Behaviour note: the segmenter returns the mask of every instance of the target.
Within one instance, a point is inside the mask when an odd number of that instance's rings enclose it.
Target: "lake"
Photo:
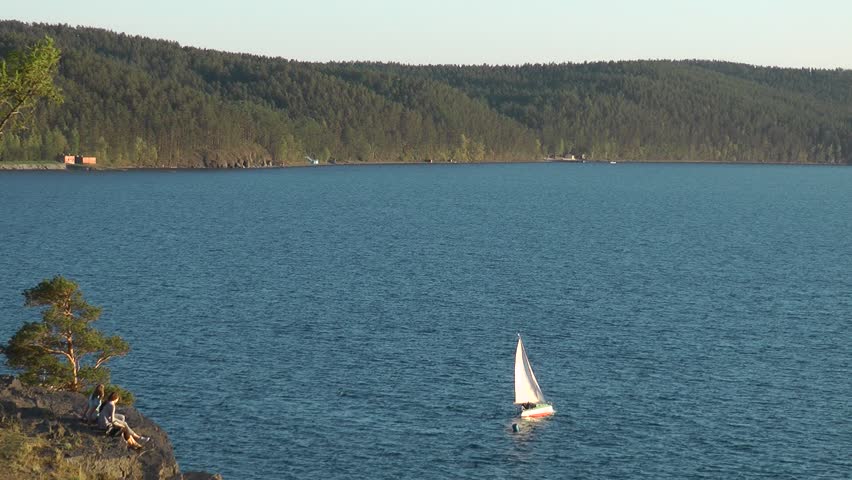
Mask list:
[[[113,362],[113,381],[135,392],[139,409],[170,433],[182,469],[220,472],[228,479],[305,478],[606,478],[849,478],[852,464],[852,168],[754,165],[551,164],[364,166],[235,171],[0,172],[0,337],[4,343],[24,321],[38,320],[38,310],[24,308],[21,292],[58,273],[78,281],[88,301],[105,309],[96,327],[129,340],[131,355]],[[519,421],[513,402],[513,354],[520,331],[536,374],[557,415],[542,421]]]

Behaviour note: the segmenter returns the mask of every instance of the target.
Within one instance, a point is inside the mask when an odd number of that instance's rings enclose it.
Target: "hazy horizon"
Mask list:
[[[123,34],[158,41],[176,42],[181,48],[193,48],[203,50],[209,50],[238,55],[248,55],[267,58],[279,58],[284,60],[308,63],[326,64],[333,63],[364,63],[397,64],[409,66],[442,66],[446,65],[457,66],[494,66],[517,67],[528,65],[574,65],[588,63],[626,62],[676,62],[699,61],[724,62],[760,67],[790,69],[831,70],[852,70],[852,68],[834,67],[805,67],[766,65],[750,63],[719,58],[633,58],[572,61],[530,62],[520,63],[415,63],[390,60],[373,60],[357,59],[335,60],[312,60],[254,53],[252,52],[213,48],[187,44],[170,38],[156,37],[141,34],[125,32],[99,26],[80,24],[73,25],[65,24],[75,28],[86,28],[99,29],[119,34]],[[63,23],[51,22],[33,22],[17,20],[29,24],[63,25]]]
[[[835,0],[805,3],[793,1],[747,3],[721,0],[711,5],[696,5],[668,0],[655,0],[639,4],[618,0],[596,5],[572,1],[532,0],[520,6],[514,2],[474,0],[458,4],[445,0],[428,3],[383,0],[292,2],[248,1],[240,3],[187,1],[179,3],[154,0],[146,3],[94,1],[73,5],[56,0],[37,0],[5,6],[4,19],[35,23],[62,24],[106,29],[115,32],[177,42],[183,46],[311,62],[374,62],[419,65],[511,65],[648,60],[711,60],[781,68],[852,69],[852,57],[846,49],[852,42],[852,32],[846,28],[844,19],[852,18],[852,4]]]

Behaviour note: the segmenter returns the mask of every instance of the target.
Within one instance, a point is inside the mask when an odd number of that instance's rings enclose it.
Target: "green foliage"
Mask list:
[[[0,140],[0,161],[32,161],[66,147],[76,154],[96,155],[99,164],[178,167],[212,167],[305,164],[305,156],[338,162],[531,160],[547,155],[584,155],[591,159],[852,163],[852,71],[766,68],[722,62],[694,61],[645,61],[507,66],[413,66],[388,63],[356,62],[318,64],[181,47],[177,43],[113,33],[104,30],[0,21],[0,53],[18,50],[49,35],[64,52],[57,82],[68,98],[60,108],[36,110],[30,130]]]
[[[471,97],[481,99],[494,109],[537,131],[547,154],[584,154],[597,159],[779,162],[840,163],[852,160],[848,150],[852,144],[852,71],[837,70],[829,71],[765,68],[719,62],[636,61],[491,67],[426,66],[422,67],[389,66],[405,74],[440,79]]]
[[[43,308],[41,322],[27,322],[16,332],[3,349],[9,366],[21,370],[20,378],[23,383],[57,389],[78,391],[86,385],[109,382],[110,374],[104,363],[115,357],[127,355],[130,346],[118,336],[106,336],[91,326],[101,315],[101,308],[87,304],[76,282],[57,276],[23,292],[26,306]]]
[[[55,103],[62,103],[62,96],[60,91],[53,83],[58,67],[60,55],[59,51],[54,45],[53,39],[47,36],[30,48],[22,52],[15,51],[7,55],[6,60],[0,60],[0,136],[9,125],[16,124],[21,127],[26,116],[40,100],[46,99]]]

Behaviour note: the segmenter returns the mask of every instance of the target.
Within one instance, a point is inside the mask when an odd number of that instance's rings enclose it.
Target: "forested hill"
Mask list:
[[[64,92],[65,104],[40,107],[28,129],[2,135],[0,161],[29,161],[51,158],[62,152],[96,155],[99,164],[118,166],[249,166],[305,163],[305,156],[336,162],[534,160],[550,155],[574,154],[602,160],[852,163],[852,71],[766,68],[721,62],[695,61],[643,61],[511,66],[412,66],[377,63],[312,63],[183,47],[174,42],[125,35],[99,29],[1,21],[0,26],[0,56],[26,47],[49,34],[63,54],[57,83]]]

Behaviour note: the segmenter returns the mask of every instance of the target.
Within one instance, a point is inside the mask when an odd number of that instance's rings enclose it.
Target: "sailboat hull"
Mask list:
[[[554,410],[552,405],[546,404],[542,404],[534,407],[534,408],[523,410],[521,413],[521,418],[538,418],[548,416],[554,414]]]

